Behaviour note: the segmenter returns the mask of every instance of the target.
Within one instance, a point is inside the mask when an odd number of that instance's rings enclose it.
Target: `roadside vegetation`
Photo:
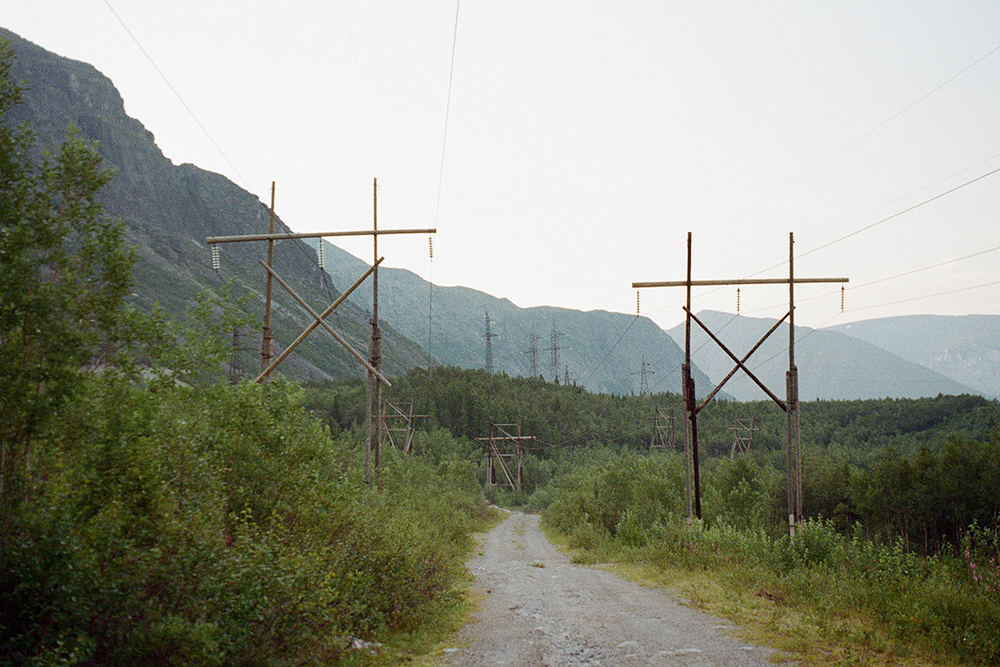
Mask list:
[[[415,398],[431,432],[456,432],[471,438],[487,436],[490,419],[506,424],[521,419],[523,433],[539,439],[525,444],[523,493],[488,486],[485,493],[494,501],[542,512],[548,532],[582,563],[606,563],[626,575],[678,590],[696,605],[738,622],[757,641],[781,648],[787,656],[819,664],[998,664],[1000,660],[1000,548],[997,531],[1000,508],[1000,404],[977,396],[943,396],[921,399],[803,403],[804,490],[807,521],[794,541],[787,537],[784,465],[784,414],[767,403],[714,403],[701,415],[703,521],[687,526],[681,423],[676,426],[673,447],[651,451],[654,407],[681,416],[678,396],[626,397],[592,395],[576,387],[474,371],[436,368],[430,373],[418,369],[394,382],[395,398]],[[356,382],[307,386],[307,404],[334,429],[351,427],[363,407],[363,387]],[[731,458],[734,419],[754,417],[757,430],[751,451]],[[485,481],[485,455],[470,444],[470,458],[478,451],[479,480]]]
[[[226,334],[247,321],[227,290],[208,292],[192,308],[189,326],[172,323],[158,313],[139,313],[127,303],[133,254],[123,241],[121,223],[105,216],[98,195],[112,175],[102,170],[96,151],[71,133],[57,154],[45,155],[36,149],[28,127],[10,127],[5,113],[19,101],[20,87],[10,80],[11,51],[0,43],[0,299],[0,500],[0,665],[322,665],[383,663],[429,643],[455,619],[462,600],[456,592],[472,533],[489,518],[473,464],[454,452],[441,452],[441,463],[386,453],[378,480],[370,487],[363,484],[363,454],[357,433],[333,434],[305,408],[302,389],[280,382],[259,386],[225,384]]]

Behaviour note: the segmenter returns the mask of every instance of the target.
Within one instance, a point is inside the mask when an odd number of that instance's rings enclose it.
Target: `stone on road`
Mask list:
[[[456,645],[442,652],[438,665],[541,667],[672,665],[753,667],[771,665],[771,649],[748,645],[727,633],[724,621],[684,606],[665,592],[633,583],[603,570],[574,564],[547,541],[539,527],[539,516],[513,513],[486,536],[480,554],[467,564],[475,579],[473,590],[480,603],[470,622],[461,630]]]

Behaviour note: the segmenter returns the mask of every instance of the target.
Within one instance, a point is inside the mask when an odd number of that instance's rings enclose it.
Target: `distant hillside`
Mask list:
[[[799,371],[799,395],[802,400],[836,399],[916,398],[948,394],[976,393],[974,389],[869,343],[834,331],[796,327],[796,365]],[[738,356],[744,356],[776,320],[744,317],[715,311],[702,311],[696,315]],[[747,366],[780,398],[785,395],[785,374],[788,368],[788,324],[779,328],[749,360]],[[692,322],[692,360],[717,383],[736,364]],[[766,396],[741,370],[725,386],[725,390],[740,400],[766,400]],[[683,324],[668,331],[674,340],[683,346],[684,328]]]
[[[643,358],[647,365],[647,383],[653,392],[679,392],[682,351],[666,333],[647,318],[603,311],[581,311],[551,307],[520,308],[508,300],[464,287],[434,287],[431,297],[429,283],[408,270],[380,269],[379,315],[405,335],[428,347],[429,299],[432,299],[430,354],[442,363],[470,369],[485,368],[485,320],[487,311],[491,319],[493,370],[515,376],[529,376],[531,369],[531,334],[537,335],[537,366],[539,374],[551,382],[556,374],[563,383],[568,369],[571,384],[575,382],[594,392],[621,394],[639,393]],[[338,287],[349,284],[365,265],[360,259],[326,242],[325,259],[326,269]],[[552,369],[552,326],[558,331],[559,367]],[[371,290],[353,298],[366,309],[371,307]],[[707,378],[696,368],[694,372],[700,392],[707,384]]]
[[[0,39],[11,40],[16,58],[12,77],[26,85],[23,101],[4,122],[28,123],[36,135],[38,149],[55,149],[65,138],[68,125],[77,127],[83,140],[98,142],[105,168],[117,170],[102,196],[107,211],[126,222],[126,239],[138,249],[133,301],[144,309],[158,303],[174,317],[182,317],[194,297],[205,288],[216,288],[232,278],[238,292],[250,292],[253,312],[263,313],[265,272],[256,262],[265,257],[266,242],[221,245],[221,271],[214,273],[204,237],[267,232],[269,211],[257,198],[224,177],[187,164],[174,165],[155,144],[153,135],[138,121],[126,115],[123,100],[111,81],[90,65],[59,57],[0,27]],[[275,267],[317,310],[332,302],[337,294],[324,284],[313,249],[298,241],[285,241],[275,248]],[[327,334],[318,331],[291,356],[284,371],[296,377],[311,378],[343,377],[358,373],[358,364]],[[276,305],[272,316],[275,344],[279,349],[292,341],[311,320],[275,285]],[[418,346],[389,328],[385,333],[383,354],[386,372],[399,373],[424,361],[424,355]],[[344,335],[360,350],[367,350],[367,315],[349,303],[341,307],[335,320]],[[245,370],[252,373],[259,364],[260,331],[253,331],[240,342]],[[278,231],[288,231],[279,219]]]
[[[996,398],[1000,392],[1000,316],[990,315],[946,316],[914,315],[869,320],[831,327],[824,330],[839,332],[883,348],[907,360],[928,368],[976,390],[986,396]]]

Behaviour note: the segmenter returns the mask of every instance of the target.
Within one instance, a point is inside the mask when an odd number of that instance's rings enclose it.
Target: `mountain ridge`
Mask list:
[[[531,376],[531,335],[536,335],[537,372],[547,380],[565,382],[567,371],[571,381],[595,392],[618,394],[640,393],[643,362],[647,365],[647,382],[652,392],[679,392],[682,351],[666,333],[648,318],[600,310],[582,311],[552,306],[519,307],[509,300],[463,286],[434,286],[407,269],[380,268],[379,313],[411,339],[428,341],[428,316],[430,316],[430,351],[439,362],[466,368],[486,367],[485,319],[488,313],[491,319],[493,370],[519,376]],[[366,263],[325,240],[324,265],[335,285],[346,284]],[[363,308],[371,309],[371,293],[357,295],[356,302]],[[703,387],[708,379],[697,367],[692,371]],[[560,347],[558,367],[553,368],[552,347]],[[553,345],[553,327],[558,345]]]
[[[1000,392],[1000,316],[992,315],[943,316],[937,315],[908,315],[866,320],[826,328],[875,344],[903,358],[940,373],[972,388],[988,397],[996,398]]]
[[[836,400],[925,397],[940,394],[979,393],[939,373],[904,359],[872,344],[835,331],[795,326],[795,357],[799,380],[799,395],[802,400]],[[766,318],[754,318],[711,310],[698,312],[697,316],[739,357],[751,348],[777,320]],[[784,395],[785,373],[788,369],[788,325],[784,322],[747,362],[747,366],[778,396]],[[692,325],[693,358],[710,377],[722,379],[735,364],[697,325]],[[724,387],[739,400],[757,400],[766,396],[744,373],[739,372]],[[683,344],[684,328],[683,323],[668,330],[678,344]]]
[[[258,198],[223,176],[186,163],[176,165],[156,146],[153,134],[125,112],[124,101],[112,82],[90,64],[58,56],[0,27],[0,38],[11,42],[15,54],[11,77],[26,86],[20,102],[4,120],[28,124],[36,138],[36,150],[54,150],[65,140],[68,126],[77,127],[81,139],[95,143],[106,168],[116,172],[100,196],[107,213],[123,220],[125,240],[137,250],[131,301],[146,311],[158,304],[171,316],[182,319],[197,295],[204,289],[217,290],[231,280],[236,294],[249,294],[254,312],[263,312],[265,271],[256,263],[264,256],[265,243],[233,243],[220,247],[220,271],[213,271],[205,236],[266,232],[270,211]],[[359,373],[359,366],[345,350],[321,333],[306,340],[281,370],[300,379],[326,379]],[[331,302],[336,296],[317,266],[314,251],[300,241],[287,241],[275,246],[275,267],[309,303]],[[275,286],[272,319],[276,350],[290,343],[313,319]],[[398,373],[417,365],[424,356],[419,347],[386,325],[383,340],[383,358],[387,372]],[[366,314],[351,303],[343,304],[335,317],[342,334],[358,349],[367,350],[368,328]],[[245,373],[256,367],[250,348],[260,348],[260,332],[243,332],[245,350],[235,350],[247,358]],[[277,215],[276,231],[290,231]]]
[[[3,120],[29,124],[38,139],[36,148],[54,150],[65,138],[68,125],[76,126],[82,139],[95,142],[106,166],[117,172],[101,196],[109,213],[124,220],[126,240],[138,250],[132,301],[145,310],[159,303],[169,314],[180,318],[202,289],[217,289],[231,280],[237,293],[250,294],[253,312],[263,311],[264,242],[227,244],[221,247],[221,269],[213,272],[205,237],[263,232],[270,211],[257,197],[221,175],[168,160],[156,145],[153,134],[125,112],[124,101],[112,82],[89,64],[60,57],[0,27],[0,39],[10,40],[15,52],[13,77],[28,84],[21,104]],[[593,391],[616,394],[679,391],[683,339],[639,315],[543,306],[527,308],[471,288],[434,286],[406,269],[380,268],[380,320],[383,330],[383,363],[389,375],[434,362],[479,369],[486,366],[486,316],[490,316],[492,361],[495,371],[526,376],[535,372],[551,381],[578,383]],[[881,398],[976,392],[996,398],[1000,377],[1000,316],[968,316],[961,320],[932,315],[870,320],[816,330],[797,326],[801,398]],[[319,311],[370,265],[326,241],[326,272],[318,268],[314,242],[286,241],[275,245],[275,267]],[[328,379],[362,374],[359,365],[338,345],[321,334],[306,340],[284,371],[298,379]],[[371,289],[363,285],[330,318],[357,350],[368,349]],[[276,286],[273,316],[277,349],[287,344],[312,320]],[[695,354],[693,373],[701,397],[733,366],[731,360],[712,345]],[[716,326],[750,347],[771,323],[708,311]],[[740,372],[724,390],[737,398],[756,399],[763,395]],[[755,363],[780,356],[785,327],[750,360]],[[776,393],[783,394],[784,369],[780,360],[769,362],[763,372]],[[255,366],[250,348],[259,347],[260,331],[243,332],[247,366]],[[695,326],[696,350],[708,340]],[[276,216],[278,231],[291,230]]]

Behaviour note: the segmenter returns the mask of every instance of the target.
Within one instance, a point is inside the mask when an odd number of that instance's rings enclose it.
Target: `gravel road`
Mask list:
[[[664,665],[749,667],[771,665],[769,649],[747,645],[727,633],[724,621],[686,607],[666,593],[630,582],[601,569],[572,564],[566,556],[554,548],[540,531],[538,516],[513,513],[486,536],[480,554],[468,563],[480,601],[478,610],[461,632],[454,648],[445,649],[437,664],[471,667],[509,665],[517,667],[602,665],[607,666]]]

